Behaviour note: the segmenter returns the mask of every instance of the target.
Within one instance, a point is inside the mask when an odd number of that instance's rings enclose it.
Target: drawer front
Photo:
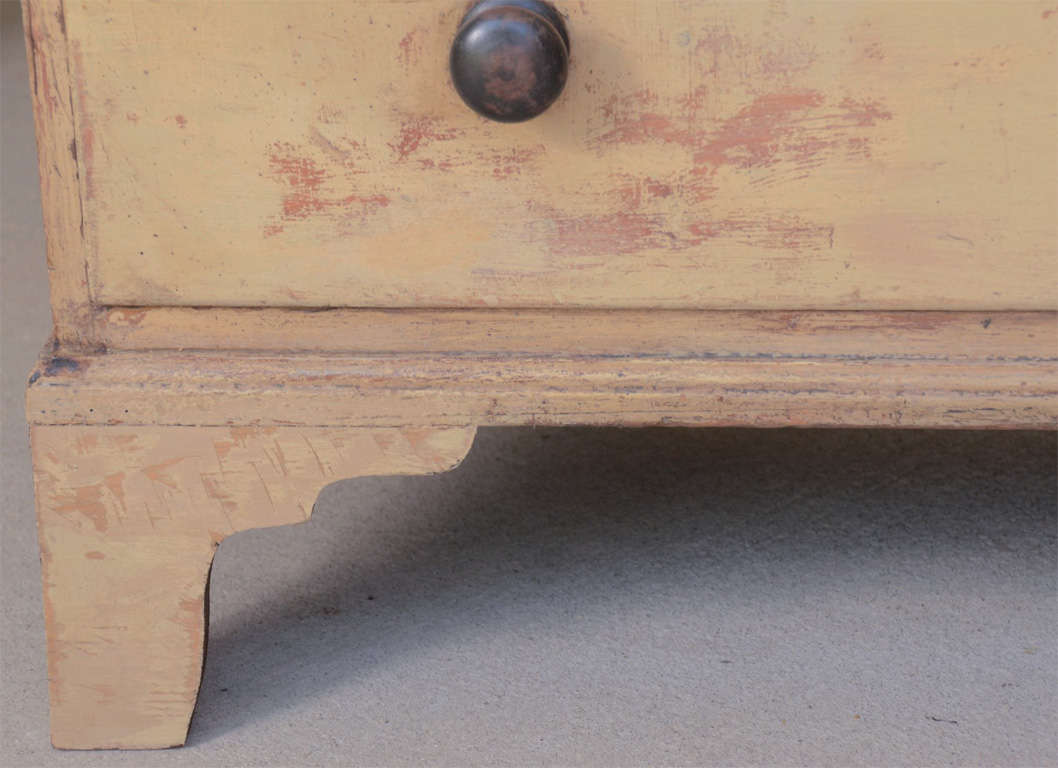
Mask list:
[[[110,305],[643,307],[728,308],[1037,309],[1058,307],[1058,57],[1058,13],[1051,2],[697,2],[693,0],[557,0],[571,37],[571,67],[565,92],[541,117],[518,125],[489,122],[463,105],[447,74],[450,45],[467,4],[459,0],[324,2],[93,2],[65,4],[90,290],[96,302]]]

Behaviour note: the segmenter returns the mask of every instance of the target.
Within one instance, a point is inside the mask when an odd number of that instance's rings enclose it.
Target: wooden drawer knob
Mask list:
[[[541,0],[481,0],[470,9],[461,22],[452,46],[450,61],[451,74],[455,87],[466,104],[484,117],[501,122],[522,122],[543,113],[559,96],[566,82],[569,62],[569,38],[563,18],[552,5]]]

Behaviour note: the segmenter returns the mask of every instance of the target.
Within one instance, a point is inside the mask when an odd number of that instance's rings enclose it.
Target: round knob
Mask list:
[[[563,19],[553,6],[541,0],[481,0],[472,7],[462,20],[451,49],[450,68],[455,87],[466,104],[484,117],[501,122],[520,122],[539,116],[559,97],[567,79],[569,56],[569,39]]]

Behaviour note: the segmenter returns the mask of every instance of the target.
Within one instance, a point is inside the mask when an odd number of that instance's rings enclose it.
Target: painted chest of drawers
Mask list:
[[[60,747],[162,747],[183,743],[194,706],[204,650],[209,567],[219,541],[238,530],[304,521],[321,486],[353,475],[443,472],[467,454],[477,426],[524,424],[987,427],[1055,429],[1058,416],[1058,7],[1038,2],[713,2],[682,0],[487,1],[293,0],[263,3],[24,0],[56,328],[28,387],[47,624],[53,742]]]

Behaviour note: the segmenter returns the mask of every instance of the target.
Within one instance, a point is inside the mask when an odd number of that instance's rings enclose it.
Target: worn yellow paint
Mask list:
[[[326,484],[342,478],[374,474],[422,474],[447,470],[462,460],[469,449],[475,430],[268,428],[34,426],[32,434],[47,635],[52,741],[63,748],[155,748],[183,744],[199,687],[206,629],[206,586],[215,548],[226,535],[245,529],[301,522],[308,519],[317,493]]]
[[[558,0],[571,28],[573,60],[567,92],[542,118],[517,126],[488,123],[468,111],[448,83],[446,53],[465,3],[451,0],[244,3],[103,1],[66,4],[90,283],[98,303],[131,305],[403,306],[982,309],[1058,308],[1058,184],[1058,14],[1040,2],[678,2],[667,0]]]
[[[191,424],[230,425],[455,426],[542,424],[658,425],[1004,427],[1055,429],[1058,424],[1058,355],[1041,344],[1054,338],[1052,314],[1050,332],[1042,322],[1027,327],[1042,336],[1038,356],[1021,357],[1015,351],[1026,348],[1025,325],[999,323],[999,329],[966,327],[966,344],[930,348],[923,337],[900,352],[897,341],[879,343],[883,351],[843,349],[832,341],[807,342],[800,354],[794,345],[776,342],[771,353],[763,332],[744,354],[719,347],[688,356],[592,355],[575,357],[534,354],[367,354],[206,351],[113,352],[42,361],[26,397],[30,421],[55,424]],[[1003,339],[1015,339],[1008,352]]]
[[[71,83],[62,0],[35,0],[23,3],[23,19],[34,112],[39,174],[55,336],[60,343],[93,347],[96,335],[96,314],[89,295],[86,266],[87,254],[82,229],[83,215],[78,176],[77,148],[84,143],[75,135],[73,89]]]
[[[1058,314],[1051,312],[946,312],[611,310],[388,310],[340,309],[305,311],[275,308],[124,308],[107,309],[102,327],[105,347],[116,350],[211,349],[300,352],[556,355],[773,357],[949,359],[1049,359],[1058,355]]]

